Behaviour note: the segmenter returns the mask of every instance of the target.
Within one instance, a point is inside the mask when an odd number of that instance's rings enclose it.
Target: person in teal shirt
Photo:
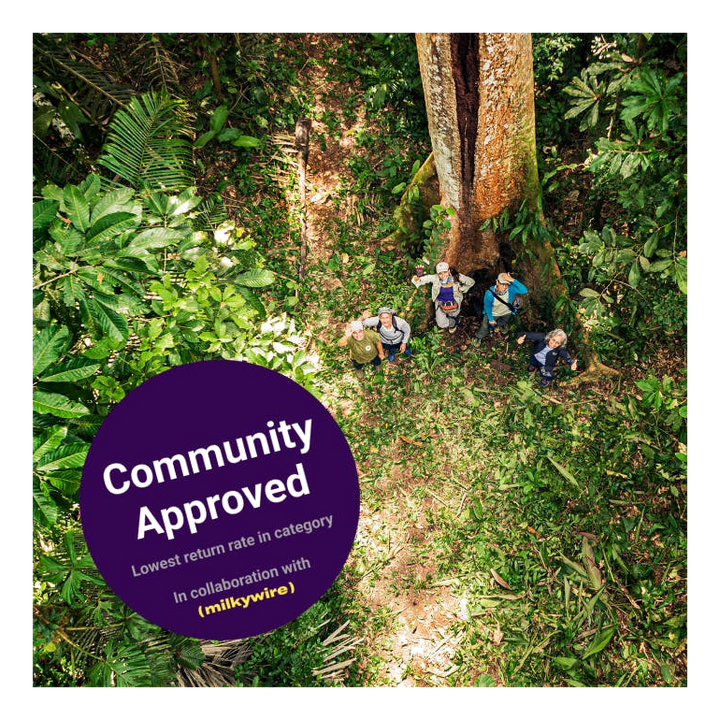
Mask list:
[[[476,332],[475,337],[481,341],[497,329],[505,336],[508,332],[507,326],[518,310],[513,304],[517,296],[527,294],[528,290],[521,282],[513,278],[510,273],[500,273],[497,278],[495,286],[488,289],[485,293],[483,301],[483,316],[480,329]]]

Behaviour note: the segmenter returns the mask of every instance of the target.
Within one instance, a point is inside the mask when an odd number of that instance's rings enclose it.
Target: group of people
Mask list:
[[[340,339],[339,346],[348,346],[352,363],[358,376],[362,376],[367,365],[379,367],[386,356],[389,363],[394,363],[399,355],[411,356],[409,342],[411,326],[390,307],[380,307],[375,317],[368,311],[348,325],[345,336]],[[416,275],[411,281],[416,288],[431,284],[431,298],[434,304],[436,325],[454,334],[459,324],[462,302],[466,294],[475,283],[473,279],[454,270],[445,262],[438,262],[434,274]],[[493,286],[487,289],[483,296],[481,326],[474,336],[481,341],[496,331],[505,337],[509,332],[509,323],[521,306],[521,296],[527,294],[527,287],[509,273],[499,273]],[[516,342],[521,345],[527,342],[529,346],[528,373],[538,373],[540,387],[547,387],[554,378],[558,360],[565,361],[573,371],[577,369],[577,360],[572,358],[566,348],[567,336],[563,329],[557,328],[548,333],[522,332],[517,335]]]

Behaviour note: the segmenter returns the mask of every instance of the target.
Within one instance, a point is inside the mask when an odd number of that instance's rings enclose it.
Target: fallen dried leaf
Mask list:
[[[592,533],[587,532],[583,531],[578,531],[577,535],[578,534],[589,539],[597,541],[597,536]]]
[[[399,435],[398,437],[403,441],[417,446],[419,447],[423,447],[423,444],[417,441],[411,439],[403,435]]]
[[[490,572],[491,572],[492,576],[498,584],[507,589],[512,591],[512,589],[505,580],[501,578],[495,570],[491,568]]]

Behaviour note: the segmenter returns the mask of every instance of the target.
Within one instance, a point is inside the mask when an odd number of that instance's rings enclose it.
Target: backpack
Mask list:
[[[393,312],[391,315],[391,321],[393,329],[397,332],[402,332],[398,327],[396,319],[396,313]],[[382,331],[383,327],[378,318],[378,323],[376,327],[376,330],[381,339],[387,341],[383,336]]]
[[[516,315],[520,310],[522,306],[522,299],[520,295],[516,295],[511,304],[502,299],[494,290],[494,285],[488,289],[494,297],[500,302],[506,306],[510,309],[513,315]]]

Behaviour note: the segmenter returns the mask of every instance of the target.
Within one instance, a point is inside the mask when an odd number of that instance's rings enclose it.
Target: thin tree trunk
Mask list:
[[[215,51],[211,45],[211,39],[209,34],[203,34],[203,45],[206,59],[209,65],[211,77],[215,94],[221,99],[223,96],[223,91],[217,58]]]
[[[300,281],[304,276],[307,253],[307,219],[306,196],[306,166],[309,153],[309,135],[311,127],[311,119],[301,118],[296,122],[295,131],[295,141],[298,158],[298,184],[300,208],[300,220],[301,224],[300,235],[300,256],[298,274]]]

